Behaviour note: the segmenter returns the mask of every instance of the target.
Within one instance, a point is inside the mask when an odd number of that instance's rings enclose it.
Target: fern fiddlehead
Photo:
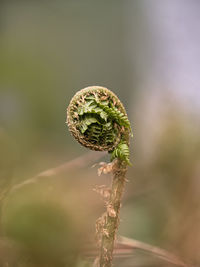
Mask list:
[[[122,194],[124,189],[127,167],[130,163],[129,156],[129,137],[131,134],[131,127],[124,106],[115,94],[106,88],[98,86],[91,86],[78,91],[72,99],[67,110],[67,123],[70,131],[77,141],[82,145],[90,149],[100,151],[108,151],[111,155],[111,161],[113,161],[113,165],[112,172],[113,176],[112,185],[109,201],[107,203],[107,208],[106,217],[102,217],[101,222],[101,226],[102,230],[100,236],[100,253],[98,261],[98,266],[103,267],[111,267],[113,254],[114,243],[119,222],[119,214],[121,203]]]
[[[108,151],[111,155],[111,159],[119,158],[129,163],[129,135],[131,131],[130,123],[123,105],[115,94],[106,88],[97,86],[93,86],[81,90],[73,97],[67,110],[67,122],[70,131],[78,142],[90,149],[100,151]]]

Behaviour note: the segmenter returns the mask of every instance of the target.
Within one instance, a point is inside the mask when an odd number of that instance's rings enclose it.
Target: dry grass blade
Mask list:
[[[82,168],[86,166],[92,162],[96,161],[105,156],[105,153],[91,152],[90,152],[83,155],[65,163],[58,166],[54,168],[49,169],[42,172],[31,178],[26,180],[21,183],[15,185],[10,189],[9,194],[14,193],[15,191],[28,184],[34,183],[38,181],[39,179],[47,177],[51,177],[57,175],[59,175],[71,170],[79,168]]]
[[[143,251],[148,253],[155,257],[159,258],[166,262],[170,263],[176,266],[183,267],[193,267],[195,266],[186,263],[174,254],[163,249],[140,241],[128,238],[121,236],[119,236],[115,245],[114,249],[114,253],[113,253],[115,258],[124,258],[129,257],[137,250]],[[85,249],[83,253],[84,256],[89,259],[96,257],[98,255],[98,251],[93,244],[89,244]]]
[[[129,251],[131,249],[129,248],[142,250],[144,251],[152,254],[164,260],[177,266],[184,267],[192,267],[192,266],[187,264],[180,259],[180,258],[169,252],[165,250],[155,246],[150,245],[140,241],[120,236],[117,243],[120,245],[122,245],[126,246]]]

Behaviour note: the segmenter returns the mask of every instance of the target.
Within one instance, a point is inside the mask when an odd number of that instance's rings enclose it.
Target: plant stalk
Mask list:
[[[112,186],[110,196],[110,198],[107,204],[107,212],[105,222],[103,227],[101,245],[99,260],[99,266],[102,267],[111,267],[112,265],[113,255],[114,243],[116,239],[116,235],[119,224],[119,214],[121,205],[121,201],[125,185],[127,168],[127,163],[119,159],[116,159],[114,164],[113,167],[112,175],[113,177],[112,182]]]

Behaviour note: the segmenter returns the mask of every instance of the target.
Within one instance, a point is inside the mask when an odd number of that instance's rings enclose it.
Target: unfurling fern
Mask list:
[[[111,267],[114,244],[116,238],[116,234],[119,223],[119,214],[121,203],[121,199],[124,189],[127,167],[130,163],[129,158],[129,137],[131,133],[130,123],[123,105],[115,94],[106,88],[97,86],[93,86],[80,90],[72,99],[67,110],[67,122],[70,131],[79,143],[88,148],[100,151],[108,151],[111,155],[112,164],[108,165],[113,174],[112,187],[110,191],[110,196],[108,201],[106,201],[107,205],[106,217],[101,218],[100,235],[100,253],[98,259],[98,265],[95,259],[95,266],[104,267]],[[97,232],[99,231],[99,227],[97,226]]]
[[[112,154],[111,159],[118,158],[126,162],[129,162],[129,153],[127,153],[129,142],[128,142],[131,131],[130,123],[125,110],[122,104],[114,93],[105,88],[96,86],[83,89],[76,94],[71,101],[67,113],[67,121],[70,130],[76,139],[83,145],[94,150],[107,150]]]

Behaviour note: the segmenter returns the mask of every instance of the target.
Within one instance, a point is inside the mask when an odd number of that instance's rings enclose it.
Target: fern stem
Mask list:
[[[99,259],[99,263],[100,267],[110,267],[112,266],[113,254],[114,244],[116,237],[116,233],[118,228],[119,222],[119,214],[121,205],[121,201],[125,185],[127,168],[127,164],[122,161],[118,159],[117,159],[113,167],[113,172],[112,187],[111,192],[110,199],[107,205],[107,212],[105,222],[103,228],[102,238],[101,243],[101,247]]]

